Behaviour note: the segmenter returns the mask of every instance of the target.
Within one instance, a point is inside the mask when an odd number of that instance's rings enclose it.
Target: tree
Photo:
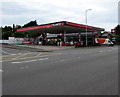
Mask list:
[[[22,28],[23,27],[19,25],[15,28],[18,29]]]
[[[120,25],[117,25],[117,27],[115,27],[116,35],[116,39],[118,44],[120,44]]]
[[[12,33],[12,27],[10,26],[5,26],[3,29],[3,31],[11,31]]]
[[[3,28],[2,26],[2,39],[8,39],[8,37],[12,37],[13,32],[12,31],[13,28],[10,26],[6,26]]]
[[[2,25],[0,28],[0,40],[2,40]]]
[[[23,32],[15,32],[14,35],[16,37],[25,37],[27,35]]]
[[[34,26],[38,26],[37,21],[36,23],[36,19],[35,21],[31,21],[23,26],[22,27],[22,28]],[[37,37],[37,34],[33,33],[35,32],[31,33],[26,33],[22,32],[20,33],[25,33],[21,35],[32,37]]]
[[[7,38],[12,37],[12,33],[10,32],[4,32],[2,35],[2,39],[9,39]]]
[[[29,34],[28,33],[22,32],[16,32],[16,29],[27,27],[36,26],[38,25],[36,21],[35,19],[35,21],[31,21],[23,26],[23,27],[19,25],[16,25],[16,27],[13,23],[13,27],[9,26],[1,27],[1,33],[0,34],[3,34],[0,36],[2,36],[2,39],[8,39],[10,37],[15,37],[13,36],[18,37],[25,37]],[[37,36],[33,34],[32,34],[32,36]],[[0,38],[1,38],[1,37],[0,37]]]
[[[117,27],[115,27],[116,35],[120,36],[120,25],[117,25]]]
[[[22,28],[34,26],[35,26],[39,25],[37,24],[36,19],[35,21],[31,21],[23,26]]]

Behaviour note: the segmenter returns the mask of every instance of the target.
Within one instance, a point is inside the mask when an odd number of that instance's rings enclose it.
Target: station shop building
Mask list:
[[[102,28],[96,27],[80,24],[70,22],[66,21],[59,21],[61,22],[57,22],[46,24],[35,26],[25,28],[17,29],[16,32],[20,32],[22,33],[24,32],[29,34],[32,33],[39,33],[39,36],[32,38],[34,37],[24,37],[25,41],[28,41],[28,39],[34,43],[34,44],[38,44],[40,41],[42,44],[43,45],[62,45],[71,46],[75,44],[75,43],[79,43],[85,45],[86,41],[86,28],[87,30],[87,39],[88,45],[94,45],[95,43],[95,35],[99,33],[102,33],[100,32],[105,30]]]

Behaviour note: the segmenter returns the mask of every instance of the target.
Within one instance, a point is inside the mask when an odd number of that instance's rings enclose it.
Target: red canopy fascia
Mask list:
[[[86,29],[86,25],[74,23],[70,22],[62,21],[63,22],[58,22],[47,24],[37,26],[24,28],[19,29],[15,30],[18,32],[21,31],[19,32],[24,31],[33,30],[45,28],[49,28],[61,26],[68,26],[80,28]],[[101,28],[90,26],[87,25],[87,29],[90,29],[96,31],[105,31],[103,30],[105,29]]]

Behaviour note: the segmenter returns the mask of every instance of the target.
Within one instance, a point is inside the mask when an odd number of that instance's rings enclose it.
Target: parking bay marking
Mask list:
[[[54,55],[58,54],[58,55],[62,53],[57,53],[47,54],[43,55],[45,54],[42,55],[41,53],[37,54],[36,56],[28,57],[18,58],[14,58],[6,60],[0,61],[0,62],[13,61],[17,60],[30,59],[40,57],[42,57]]]
[[[10,63],[16,64],[25,63],[38,61],[47,60],[49,58],[41,58],[43,59],[38,59],[25,61],[17,62],[12,62]]]
[[[29,57],[24,57],[22,58],[20,57],[25,55],[22,55],[15,58],[10,59],[2,61],[0,61],[1,62],[11,61],[14,60],[15,61],[16,60],[29,59],[39,57],[39,55],[42,53],[39,54],[35,56]],[[41,57],[43,57],[42,55]],[[45,56],[45,55],[44,54],[44,56]]]

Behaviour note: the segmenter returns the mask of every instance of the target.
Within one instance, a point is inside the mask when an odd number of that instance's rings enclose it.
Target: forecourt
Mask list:
[[[3,72],[2,70],[3,78],[3,90],[3,95],[117,95],[118,93],[118,48],[119,47],[115,46],[113,47],[98,47],[74,48],[44,53],[46,52],[30,52],[32,53],[24,52],[20,52],[23,53],[23,54],[16,58],[16,60],[3,61],[2,66],[3,64]],[[11,50],[6,49],[5,53],[6,52]],[[14,50],[14,52],[18,53],[18,51]],[[4,58],[11,58],[8,56]],[[27,58],[31,56],[34,58]],[[21,59],[21,57],[23,58],[25,59]]]

